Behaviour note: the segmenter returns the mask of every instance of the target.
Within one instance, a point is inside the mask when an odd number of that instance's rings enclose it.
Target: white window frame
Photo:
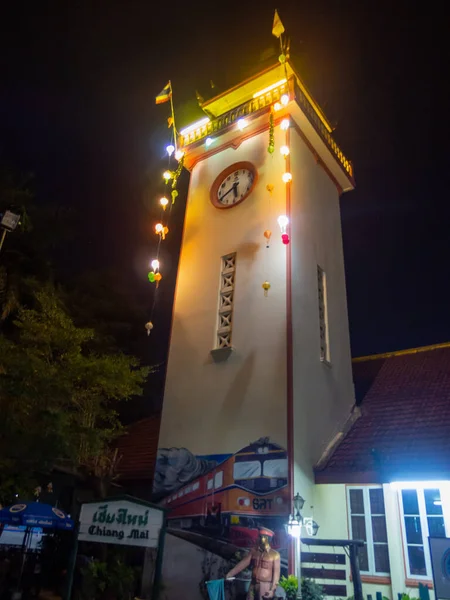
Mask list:
[[[408,579],[424,581],[432,581],[432,566],[428,539],[429,534],[424,491],[426,489],[439,489],[442,503],[442,509],[446,536],[450,537],[450,509],[449,505],[450,493],[450,482],[433,482],[427,483],[425,482],[414,487],[407,484],[397,484],[399,509],[401,522],[402,539],[404,552],[406,573]],[[411,574],[408,550],[408,545],[406,536],[405,517],[403,504],[402,491],[409,489],[415,490],[417,494],[419,509],[419,513],[424,551],[425,564],[427,573],[426,575]]]
[[[372,515],[370,503],[370,489],[381,489],[383,494],[385,509],[384,515],[387,529],[386,512],[386,504],[383,487],[379,485],[369,485],[365,486],[361,485],[356,485],[352,486],[347,486],[347,509],[350,538],[353,539],[352,524],[352,516],[350,500],[350,490],[362,490],[363,495],[364,513],[368,559],[369,571],[360,570],[362,575],[368,575],[376,577],[383,577],[390,576],[390,572],[378,572],[375,567],[374,544],[373,538],[372,521],[371,522]],[[389,553],[389,543],[386,544]],[[379,516],[376,512],[373,516]],[[363,516],[357,514],[353,516]]]

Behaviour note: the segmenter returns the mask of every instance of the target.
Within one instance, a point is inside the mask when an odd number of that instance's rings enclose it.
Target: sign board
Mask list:
[[[87,503],[82,505],[80,517],[80,524],[78,540],[85,541],[152,548],[158,548],[160,531],[163,525],[164,511],[153,505],[124,499],[110,499],[96,503]]]
[[[429,541],[432,566],[434,583],[435,597],[439,599],[450,599],[450,538],[431,538],[430,536]]]
[[[12,212],[8,210],[6,210],[3,215],[0,222],[0,226],[8,231],[12,231],[16,228],[19,223],[20,219],[20,215]]]

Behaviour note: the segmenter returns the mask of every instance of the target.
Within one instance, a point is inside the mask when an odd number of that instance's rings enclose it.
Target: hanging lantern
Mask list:
[[[178,191],[175,189],[173,189],[171,193],[172,200],[172,204],[174,204],[176,199],[178,196]]]
[[[283,244],[287,245],[290,241],[289,236],[287,232],[287,228],[289,223],[289,220],[287,216],[283,215],[279,216],[277,220],[280,227],[281,232],[281,236]]]
[[[162,223],[159,223],[155,225],[155,232],[159,235],[160,235],[162,240],[165,240],[165,237],[169,231],[168,227],[163,225]]]
[[[156,288],[160,287],[159,286],[159,284],[162,278],[162,276],[160,272],[156,272],[154,276],[154,280],[156,284]]]
[[[153,328],[153,323],[150,321],[145,324],[145,328],[147,332],[147,336],[149,336]]]
[[[161,197],[163,198],[160,198],[159,202],[163,209],[164,210],[165,210],[169,202],[169,200],[165,197]]]
[[[272,233],[271,231],[267,229],[267,230],[264,231],[264,236],[266,239],[266,248],[269,248],[270,240]]]
[[[268,291],[270,290],[271,286],[269,282],[268,281],[264,281],[262,285],[262,287],[264,291],[264,296],[267,297],[268,295]]]

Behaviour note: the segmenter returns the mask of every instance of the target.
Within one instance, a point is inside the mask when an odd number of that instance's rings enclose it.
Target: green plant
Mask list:
[[[282,576],[280,580],[279,584],[285,592],[287,600],[296,600],[298,593],[298,578],[293,575],[288,575],[288,577]]]
[[[323,600],[324,596],[323,590],[322,586],[316,583],[312,580],[307,578],[302,578],[301,586],[302,598],[304,600]]]
[[[306,578],[301,578],[301,592],[302,600],[323,600],[324,596],[322,587],[314,582],[313,580]],[[299,597],[298,592],[298,578],[292,574],[287,577],[282,576],[279,584],[285,592],[287,600],[294,600]]]
[[[105,600],[114,598],[116,600],[130,600],[133,596],[134,586],[136,579],[136,573],[134,569],[126,565],[120,559],[116,559],[108,563],[96,561],[91,562],[87,568],[83,570],[84,582],[83,580],[82,598],[86,600],[92,600],[94,599]]]

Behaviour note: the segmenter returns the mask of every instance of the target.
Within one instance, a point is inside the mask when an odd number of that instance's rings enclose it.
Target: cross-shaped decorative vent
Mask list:
[[[219,296],[218,324],[217,327],[217,348],[231,348],[232,324],[233,307],[235,280],[236,264],[236,252],[222,257],[221,272],[221,280]]]

